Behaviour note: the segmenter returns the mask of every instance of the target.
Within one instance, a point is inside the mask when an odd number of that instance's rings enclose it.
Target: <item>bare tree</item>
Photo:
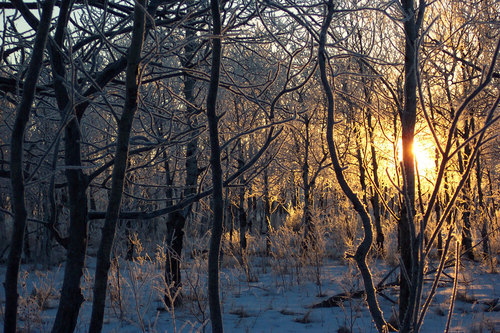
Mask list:
[[[4,326],[4,331],[8,333],[12,333],[16,332],[17,320],[17,309],[18,299],[17,286],[19,269],[23,246],[23,241],[25,234],[27,216],[25,200],[23,150],[25,129],[30,118],[30,114],[35,94],[36,86],[42,65],[45,47],[47,42],[54,4],[54,0],[46,0],[42,6],[42,15],[38,26],[31,57],[25,82],[20,104],[17,110],[16,117],[11,139],[11,157],[10,164],[11,172],[12,198],[14,213],[14,229],[12,233],[12,237],[4,286],[5,290],[6,300]]]
[[[211,0],[210,3],[212,22],[212,59],[210,81],[207,99],[207,115],[209,131],[211,152],[210,157],[210,163],[212,171],[212,202],[213,208],[212,231],[208,262],[208,292],[211,324],[213,333],[223,333],[223,328],[222,315],[219,294],[219,261],[223,222],[223,184],[222,180],[221,153],[218,128],[219,117],[217,114],[217,98],[220,76],[220,68],[222,52],[222,45],[220,9],[218,0]]]
[[[409,330],[410,318],[414,313],[408,308],[413,305],[409,303],[414,291],[410,283],[417,272],[417,262],[418,253],[416,248],[415,229],[415,166],[413,150],[417,109],[417,104],[418,36],[424,13],[425,1],[420,1],[418,17],[415,8],[414,0],[401,0],[404,18],[405,44],[405,58],[404,107],[400,115],[402,130],[402,144],[403,202],[399,223],[399,244],[402,260],[400,280],[399,319],[403,331]],[[419,235],[423,238],[423,232]]]
[[[325,47],[328,29],[332,20],[334,12],[334,5],[333,0],[329,0],[327,4],[327,12],[321,29],[319,46],[318,51],[318,58],[320,69],[321,80],[327,99],[327,141],[330,154],[337,179],[344,193],[349,199],[360,216],[363,224],[364,232],[364,236],[363,240],[356,250],[354,257],[362,276],[365,288],[367,301],[369,309],[378,331],[381,332],[388,332],[389,328],[384,318],[376,297],[376,291],[373,282],[372,275],[366,262],[366,257],[372,245],[373,239],[373,233],[371,219],[363,204],[347,183],[343,174],[343,168],[340,163],[337,153],[337,149],[333,138],[334,114],[334,98],[327,75],[327,55]]]
[[[116,148],[115,161],[112,176],[112,187],[109,196],[108,206],[97,257],[92,314],[90,326],[90,332],[100,332],[102,328],[104,313],[108,277],[108,273],[110,266],[110,259],[115,233],[116,225],[119,215],[125,175],[127,167],[129,152],[129,142],[132,125],[137,107],[138,91],[141,78],[140,64],[141,60],[141,53],[144,41],[146,16],[145,9],[146,0],[136,2],[134,9],[134,19],[131,44],[128,51],[126,77],[126,87],[125,103],[121,117],[118,123],[118,138],[116,144]]]

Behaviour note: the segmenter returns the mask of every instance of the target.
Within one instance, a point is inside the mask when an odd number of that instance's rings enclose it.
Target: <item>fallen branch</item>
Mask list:
[[[309,306],[309,308],[318,308],[337,307],[342,305],[346,301],[350,299],[359,298],[365,295],[365,290],[359,290],[354,292],[348,292],[340,293],[336,295],[332,296],[325,300],[319,303]],[[376,291],[378,293],[390,287],[397,286],[399,285],[399,281],[394,281],[381,286],[377,286]]]

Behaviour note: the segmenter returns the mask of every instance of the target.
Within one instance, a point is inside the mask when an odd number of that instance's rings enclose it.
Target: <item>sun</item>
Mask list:
[[[413,146],[413,152],[415,157],[416,165],[421,176],[426,175],[433,172],[436,168],[435,163],[435,150],[433,145],[428,142],[421,140],[415,140]]]
[[[436,168],[435,161],[435,148],[432,142],[421,138],[415,138],[413,145],[413,153],[415,157],[415,161],[416,163],[415,167],[418,168],[418,172],[421,177],[432,178],[431,176],[435,173]],[[399,161],[402,161],[402,145],[400,140],[398,150]]]

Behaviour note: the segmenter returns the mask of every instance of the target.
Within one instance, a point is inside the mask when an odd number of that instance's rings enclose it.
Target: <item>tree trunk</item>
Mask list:
[[[80,281],[83,274],[87,244],[87,215],[88,211],[87,204],[87,178],[81,169],[69,169],[65,171],[68,183],[70,219],[69,234],[69,240],[67,252],[67,257],[58,309],[52,332],[73,332],[76,326],[80,307],[84,300],[80,286]],[[76,166],[81,165],[80,128],[77,120],[73,119],[70,124],[66,127],[65,134],[66,138],[65,143],[65,161],[66,165],[72,165]]]
[[[65,172],[68,183],[69,205],[70,214],[69,241],[67,251],[67,258],[58,309],[52,332],[72,332],[76,326],[80,307],[84,300],[80,287],[80,282],[83,272],[87,242],[87,196],[86,192],[88,184],[87,179],[81,168],[77,168],[82,165],[80,144],[81,138],[80,125],[77,119],[73,118],[65,128],[65,164],[70,167]],[[56,45],[50,44],[49,51],[54,79],[54,85],[57,103],[63,118],[73,117],[75,110],[68,92],[64,80],[66,76],[62,52],[65,33],[72,4],[72,0],[65,0],[60,9],[54,41]]]
[[[367,193],[366,178],[366,174],[365,169],[363,163],[363,158],[361,148],[361,144],[359,136],[359,130],[356,125],[352,126],[356,126],[354,136],[355,134],[356,146],[356,157],[358,164],[359,175],[359,179],[361,187],[362,195],[362,201],[366,206],[367,204]]]
[[[416,17],[413,0],[402,0],[402,7],[405,18],[404,22],[405,42],[405,60],[404,67],[405,71],[404,94],[404,109],[401,114],[403,160],[402,164],[403,184],[403,204],[399,224],[400,248],[403,266],[400,277],[399,319],[402,332],[412,331],[410,327],[415,315],[414,306],[416,286],[411,286],[412,282],[416,282],[415,275],[417,271],[418,254],[414,221],[415,211],[415,170],[413,148],[416,117],[417,101],[416,91],[417,87],[417,42],[418,36]]]
[[[20,104],[17,110],[11,141],[11,155],[10,160],[12,195],[12,207],[14,214],[14,224],[10,246],[4,285],[5,291],[5,307],[4,332],[9,333],[16,333],[18,297],[17,288],[18,277],[25,233],[27,215],[25,201],[25,196],[24,177],[23,173],[24,167],[23,161],[25,129],[29,120],[32,105],[34,100],[36,84],[39,76],[46,44],[49,32],[51,18],[54,4],[54,0],[47,0],[42,5],[42,14],[36,35],[32,54],[27,73]]]
[[[178,212],[174,212],[169,214],[168,213],[166,228],[166,257],[165,270],[164,274],[166,287],[164,298],[165,305],[168,307],[177,306],[180,302],[181,297],[177,293],[180,286],[180,256],[182,249],[182,240],[181,238],[180,251],[178,241],[176,241],[176,224],[183,216]],[[165,195],[167,199],[166,202],[167,206],[173,204],[173,180],[176,174],[171,174],[169,163],[166,152],[163,153],[165,171],[166,183],[167,186]]]
[[[252,232],[253,221],[257,220],[256,219],[256,200],[255,196],[252,195],[252,188],[249,183],[249,191],[247,201],[247,207],[248,211],[247,216],[247,228],[249,233],[251,234]]]
[[[247,247],[247,240],[246,236],[247,228],[247,218],[246,213],[244,208],[244,204],[245,190],[244,186],[239,187],[239,193],[238,216],[239,225],[240,237],[240,247],[242,254],[246,251]]]
[[[0,213],[0,245],[0,257],[0,261],[3,261],[3,257],[7,250],[10,245],[9,242],[9,236],[7,232],[6,219],[6,214],[4,214],[1,210]],[[6,204],[5,199],[3,194],[0,194],[0,208],[2,209],[6,209]]]
[[[376,241],[377,247],[379,251],[383,251],[384,247],[384,236],[382,228],[381,215],[382,217],[381,211],[379,194],[377,190],[372,190],[371,202],[373,209],[374,219],[376,231]],[[372,124],[372,117],[371,112],[368,112],[367,117],[368,128],[370,141],[371,153],[371,157],[373,172],[373,176],[374,186],[380,190],[380,184],[378,174],[378,165],[374,139],[374,127]]]
[[[182,283],[181,268],[184,231],[184,227],[187,219],[192,209],[192,205],[188,205],[181,213],[170,214],[168,218],[167,227],[167,240],[168,250],[167,261],[165,267],[165,275],[167,287],[172,287],[165,296],[165,301],[167,305],[171,305],[169,294],[172,296],[176,295],[174,305],[181,305],[183,296],[179,294]],[[186,170],[184,197],[187,198],[196,194],[199,173],[197,157],[199,131],[197,130],[198,124],[196,117],[196,110],[194,107],[196,100],[194,89],[196,81],[191,75],[185,75],[183,79],[184,84],[183,91],[184,97],[186,101],[186,113],[188,126],[190,126],[191,139],[186,146],[186,160],[185,164]],[[186,44],[184,48],[184,54],[181,60],[184,68],[191,68],[193,59],[197,50],[198,44],[195,40],[196,36],[195,30],[188,27],[185,31]],[[171,187],[174,182],[170,182]]]
[[[220,75],[220,66],[222,53],[221,36],[221,24],[219,0],[210,0],[213,30],[212,28],[212,58],[210,82],[207,99],[207,115],[209,131],[210,147],[210,163],[212,171],[213,194],[212,201],[213,218],[208,263],[208,293],[211,325],[213,333],[223,333],[223,328],[222,315],[219,294],[219,260],[223,223],[223,191],[222,170],[220,158],[221,154],[219,140],[218,124],[219,118],[216,111],[217,103],[217,98]]]
[[[364,232],[364,237],[361,243],[356,250],[354,258],[362,276],[366,294],[366,299],[370,313],[379,332],[388,332],[388,326],[384,318],[377,300],[375,287],[373,283],[373,278],[366,262],[366,258],[373,241],[373,233],[371,220],[366,208],[353,191],[345,179],[343,172],[343,168],[340,163],[333,135],[334,117],[334,97],[327,75],[326,66],[326,60],[327,56],[325,48],[328,29],[332,20],[334,11],[334,5],[333,0],[329,0],[327,4],[327,14],[323,22],[319,39],[318,58],[322,86],[327,98],[327,138],[328,148],[337,180],[344,193],[351,202],[362,221]]]
[[[462,234],[462,248],[469,259],[474,261],[471,226],[471,186],[470,175],[462,189],[463,201],[463,208],[462,219],[463,223]],[[470,159],[472,151],[471,145],[465,145],[463,157],[461,151],[458,152],[459,168],[460,174],[463,174],[465,170],[465,163],[473,163]],[[471,131],[474,132],[474,121],[472,117],[470,121],[466,119],[464,124],[463,137],[464,140],[468,140],[470,136]]]
[[[46,204],[46,213],[48,224],[43,230],[42,249],[42,260],[44,263],[46,269],[48,269],[50,265],[52,252],[53,234],[56,230],[56,223],[58,219],[59,212],[56,201],[55,186],[55,182],[57,163],[59,152],[60,141],[58,138],[55,144],[51,167],[53,173],[50,179],[47,192],[48,200]]]
[[[315,248],[314,232],[314,228],[312,219],[311,204],[312,181],[310,179],[309,170],[310,172],[309,157],[310,144],[309,125],[309,120],[307,117],[304,122],[305,126],[304,149],[304,157],[302,168],[302,178],[304,190],[304,205],[303,212],[304,238],[302,246],[303,250],[307,250],[309,248]]]
[[[168,307],[182,305],[182,295],[180,295],[181,281],[181,260],[183,245],[185,218],[180,212],[176,211],[168,215],[167,236],[167,260],[165,270],[165,277],[166,287],[168,290],[164,298],[165,303]]]
[[[247,240],[246,236],[247,228],[247,216],[244,208],[245,198],[245,179],[243,175],[239,177],[241,186],[239,187],[238,194],[238,206],[237,208],[239,225],[240,239],[240,248],[242,256],[243,256],[246,250],[247,246]],[[238,155],[239,153],[238,162],[238,168],[241,169],[244,165],[244,159],[243,148],[240,140],[238,140]]]
[[[262,235],[266,235],[266,253],[269,254],[270,250],[270,240],[269,235],[271,223],[271,205],[269,192],[269,188],[268,165],[264,170],[263,176],[264,178],[264,218],[261,223],[260,234]]]
[[[80,307],[83,301],[83,297],[80,287],[80,281],[83,273],[87,243],[87,216],[88,212],[87,201],[88,177],[82,172],[81,149],[81,134],[79,122],[90,103],[88,100],[68,109],[76,114],[76,119],[72,119],[65,129],[65,163],[69,168],[65,171],[68,182],[68,186],[70,217],[69,236],[66,265],[60,301],[52,332],[71,332],[75,328]],[[49,47],[55,82],[56,97],[60,111],[64,112],[70,100],[63,81],[65,74],[63,59],[61,54],[63,39],[71,2],[66,0],[60,10],[57,31],[55,37],[58,48]],[[105,68],[98,76],[96,81],[101,89],[116,76],[121,73],[127,64],[126,57],[121,58]],[[150,15],[154,17],[158,4],[154,3],[147,9]],[[97,91],[96,87],[92,86],[83,94],[88,97]]]
[[[482,175],[481,164],[480,151],[478,151],[476,158],[476,179],[477,183],[478,195],[479,213],[478,220],[482,220],[481,236],[482,240],[482,255],[485,259],[490,257],[490,246],[488,221],[485,204],[484,203],[484,196],[482,188]]]
[[[116,147],[115,161],[112,174],[112,184],[100,245],[98,249],[93,299],[92,313],[89,332],[100,332],[102,328],[104,313],[107,287],[108,273],[110,266],[110,257],[114,239],[116,226],[119,215],[125,175],[128,161],[129,139],[134,118],[135,113],[137,109],[137,104],[139,81],[139,73],[140,57],[144,40],[145,26],[145,0],[138,0],[134,8],[134,20],[131,44],[128,52],[126,78],[126,90],[125,103],[122,115],[118,124],[118,135]]]

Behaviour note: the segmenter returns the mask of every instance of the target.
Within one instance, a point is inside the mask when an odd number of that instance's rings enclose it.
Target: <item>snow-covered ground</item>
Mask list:
[[[226,332],[349,332],[338,329],[346,328],[354,332],[376,332],[369,313],[362,299],[352,298],[339,307],[323,308],[310,308],[315,304],[335,294],[356,291],[362,289],[356,268],[344,261],[329,260],[320,267],[287,265],[278,263],[267,257],[253,257],[247,275],[233,258],[224,258],[220,280],[224,324]],[[121,260],[119,269],[113,267],[110,276],[110,287],[104,327],[104,332],[210,332],[209,313],[206,298],[206,262],[204,258],[189,259],[183,271],[184,285],[183,305],[171,311],[158,311],[164,307],[162,300],[162,269],[152,260],[144,258],[131,263]],[[493,312],[485,303],[500,299],[500,281],[497,274],[488,273],[484,265],[464,262],[459,277],[459,289],[450,332],[500,332],[500,319],[499,304]],[[41,332],[50,331],[57,308],[57,294],[62,282],[63,267],[55,267],[48,271],[38,271],[24,264],[20,276],[20,316],[18,325],[26,331]],[[445,327],[449,308],[452,285],[453,268],[449,267],[423,325],[422,332],[442,332]],[[87,258],[88,269],[82,282],[84,294],[87,299],[81,310],[77,331],[86,333],[90,317],[92,278],[96,258]],[[385,297],[379,298],[386,320],[392,316],[397,305],[392,302],[397,300],[397,289],[393,287],[384,291]],[[376,284],[393,268],[381,261],[372,263]],[[5,266],[0,266],[0,277],[3,282],[5,275]],[[3,314],[4,291],[3,287],[0,293]],[[388,277],[387,282],[393,282],[396,276]]]

